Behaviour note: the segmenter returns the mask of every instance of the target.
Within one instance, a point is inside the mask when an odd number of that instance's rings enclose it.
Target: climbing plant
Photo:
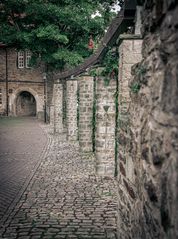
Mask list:
[[[96,74],[93,79],[93,90],[94,94],[93,97],[93,109],[92,113],[93,111],[92,118],[92,144],[93,152],[95,152],[95,140],[96,124]]]
[[[133,82],[131,82],[130,87],[131,92],[135,94],[137,94],[139,92],[142,85],[143,84],[145,83],[144,77],[147,71],[146,67],[142,67],[144,66],[142,65],[139,63],[138,63],[136,68],[135,69],[135,78]]]
[[[113,79],[117,80],[118,78],[118,68],[119,56],[117,47],[114,47],[109,50],[98,67],[99,68],[92,68],[89,73],[91,76],[96,77],[102,77],[104,81],[104,85],[107,86],[109,85],[111,79]]]
[[[105,86],[108,86],[110,82],[111,79],[117,79],[118,75],[118,60],[119,56],[118,53],[118,49],[115,47],[109,50],[103,59],[101,65],[102,63],[103,70],[101,71],[101,75],[102,75],[104,80]]]
[[[77,128],[79,129],[79,124],[80,114],[79,106],[80,104],[80,96],[79,85],[77,88]],[[79,130],[78,131],[77,139],[79,140]]]
[[[118,144],[117,140],[118,132],[118,124],[119,108],[118,100],[119,96],[119,82],[117,78],[116,85],[115,100],[115,173],[114,171],[115,178],[118,174]]]

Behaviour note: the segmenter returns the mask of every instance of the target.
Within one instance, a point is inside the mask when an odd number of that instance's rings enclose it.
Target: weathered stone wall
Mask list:
[[[44,66],[40,65],[39,67],[31,68],[23,68],[21,69],[17,67],[17,53],[16,49],[12,48],[7,48],[8,68],[8,77],[10,81],[34,81],[43,82],[43,77],[42,73],[44,72]],[[4,49],[0,49],[0,56],[1,54],[0,61],[0,78],[1,80],[5,80],[6,76],[6,54]]]
[[[94,97],[93,77],[89,76],[82,76],[78,78],[79,90],[79,116],[78,114],[79,120],[79,142],[81,150],[85,152],[92,152],[92,127],[93,107],[93,95]]]
[[[125,162],[120,154],[120,162],[124,161],[120,166],[120,175],[123,175],[123,182],[119,187],[119,234],[119,238],[148,239],[152,239],[156,238],[161,239],[173,239],[178,238],[178,149],[177,145],[178,135],[178,109],[177,105],[178,99],[178,33],[177,29],[178,23],[178,2],[170,0],[154,1],[153,0],[142,1],[144,5],[142,16],[143,26],[143,35],[144,37],[142,51],[143,60],[132,68],[133,77],[130,78],[130,85],[131,104],[129,110],[129,134],[123,133],[123,142],[130,136],[130,144],[127,149],[133,159],[133,167],[134,177],[131,183],[128,179],[126,171],[123,165]]]
[[[23,82],[19,82],[15,83],[14,82],[10,82],[8,83],[9,89],[13,90],[8,94],[9,98],[9,115],[18,115],[16,114],[17,98],[18,96],[21,92],[26,91],[32,94],[34,97],[36,101],[37,109],[37,116],[39,119],[43,119],[44,114],[43,112],[44,100],[43,96],[44,98],[43,91],[44,93],[44,88],[43,84],[37,84],[35,83],[27,84]],[[4,113],[6,112],[6,87],[5,83],[1,82],[0,83],[0,87],[2,90],[3,101],[2,108],[1,108]]]
[[[44,66],[41,65],[41,66],[33,68],[27,68],[19,69],[17,66],[17,52],[15,49],[11,48],[7,48],[7,69],[8,85],[9,107],[9,114],[12,115],[16,115],[16,99],[19,93],[23,91],[29,91],[35,98],[37,102],[37,114],[38,118],[42,119],[44,116],[44,85],[43,78]],[[5,49],[0,49],[0,87],[2,90],[2,105],[0,105],[0,113],[5,114],[6,112],[6,98],[7,100],[6,93],[6,53]]]
[[[67,81],[66,98],[66,109],[67,127],[67,139],[71,141],[77,141],[78,137],[77,117],[77,104],[78,104],[77,100],[77,96],[78,84],[77,80],[69,80]],[[63,113],[64,115],[64,111],[63,109]]]
[[[5,114],[6,112],[6,86],[5,82],[6,74],[6,53],[4,49],[0,49],[0,82],[1,80],[0,84],[1,92],[2,92],[1,94],[2,100],[2,104],[0,104],[0,114]]]
[[[129,108],[131,103],[129,81],[131,77],[131,67],[142,59],[141,53],[142,45],[142,41],[138,35],[124,35],[120,36],[119,59],[119,80],[118,103],[118,129],[117,136],[118,158],[117,162],[118,170],[118,206],[119,210],[118,215],[118,226],[119,238],[125,239],[130,238],[136,238],[141,239],[140,232],[138,226],[140,223],[138,213],[140,209],[141,203],[138,181],[140,178],[140,174],[139,170],[141,165],[137,164],[136,158],[133,157],[133,153],[131,150],[133,142],[133,136],[131,129],[131,122],[132,116]]]
[[[96,142],[95,143],[96,165],[96,169],[98,174],[103,176],[107,175],[110,176],[114,176],[115,170],[115,131],[116,121],[115,123],[116,115],[116,107],[115,103],[116,97],[116,79],[110,79],[108,86],[102,77],[97,77],[96,82],[96,129],[95,138]]]

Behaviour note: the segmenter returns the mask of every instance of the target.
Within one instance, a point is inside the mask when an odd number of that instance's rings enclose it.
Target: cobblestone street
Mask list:
[[[40,166],[36,167],[34,175],[28,177],[26,188],[17,201],[12,203],[10,208],[4,215],[0,232],[0,238],[13,239],[34,239],[71,238],[116,239],[116,208],[117,210],[115,183],[113,179],[109,178],[100,178],[94,175],[94,157],[90,154],[81,154],[77,146],[64,141],[59,136],[55,137],[51,135],[48,126],[41,126],[48,136],[48,143],[46,143],[46,149],[41,160]],[[29,134],[29,140],[34,144],[30,150],[29,158],[26,159],[37,163],[38,159],[31,160],[34,156],[34,152],[38,145]],[[20,173],[27,174],[26,168],[17,165]],[[40,146],[44,140],[45,136],[41,134],[38,137]],[[10,171],[14,169],[7,166],[4,170]],[[12,181],[18,181],[17,173]],[[0,185],[4,181],[1,173],[1,178]],[[0,192],[3,196],[3,187]],[[32,130],[36,127],[31,125]],[[6,156],[3,160],[6,161]],[[18,146],[18,139],[16,140]],[[11,150],[9,144],[9,151]]]
[[[26,181],[32,175],[40,160],[40,157],[47,141],[47,137],[45,136],[44,132],[34,118],[0,118],[0,220],[11,203],[18,198],[18,194],[25,188]]]

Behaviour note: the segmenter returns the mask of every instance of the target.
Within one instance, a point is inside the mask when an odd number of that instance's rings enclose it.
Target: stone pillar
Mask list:
[[[98,78],[96,82],[96,137],[95,135],[96,143],[95,149],[96,157],[96,169],[98,174],[103,176],[107,175],[110,176],[114,176],[115,168],[115,130],[116,122],[115,124],[116,112],[115,108],[116,90],[116,81],[115,79],[111,79],[109,85],[105,87],[105,83],[103,78]]]
[[[68,80],[67,83],[66,101],[67,105],[67,136],[68,140],[72,141],[76,141],[78,137],[77,117],[77,103],[78,105],[77,98],[77,92],[78,84],[77,80]]]
[[[89,76],[83,76],[78,79],[79,87],[79,143],[82,151],[87,152],[91,152],[92,150],[92,127],[93,107],[93,77]]]
[[[54,101],[54,133],[63,133],[63,86],[61,82],[59,81],[55,83],[54,84],[53,94],[54,100],[53,103]]]
[[[135,122],[137,122],[137,118],[131,113],[130,107],[131,101],[130,94],[133,90],[135,95],[139,95],[139,86],[137,82],[133,85],[129,85],[131,78],[131,70],[132,66],[142,60],[141,51],[142,45],[142,41],[139,36],[129,35],[124,35],[120,37],[121,43],[119,49],[119,85],[118,108],[118,130],[117,134],[118,150],[118,158],[117,162],[118,168],[118,206],[119,210],[118,217],[118,238],[146,238],[145,236],[141,236],[139,228],[142,222],[138,216],[141,210],[141,205],[139,200],[140,194],[140,189],[139,180],[141,167],[136,156],[134,153],[138,149],[133,147],[135,140],[136,135],[133,129],[131,125],[131,121],[135,118]]]
[[[139,36],[127,35],[120,36],[121,43],[119,49],[119,92],[118,103],[119,107],[118,111],[118,122],[119,126],[118,130],[119,156],[118,172],[124,172],[128,178],[132,181],[134,180],[133,176],[134,172],[133,167],[133,162],[132,155],[129,155],[129,148],[130,136],[129,132],[130,128],[129,109],[130,101],[130,90],[138,90],[138,85],[129,86],[129,81],[131,77],[131,67],[142,59],[141,52],[142,45],[142,41]]]
[[[54,106],[53,101],[50,105],[50,111],[49,109],[50,115],[50,123],[51,127],[55,128],[54,127]]]

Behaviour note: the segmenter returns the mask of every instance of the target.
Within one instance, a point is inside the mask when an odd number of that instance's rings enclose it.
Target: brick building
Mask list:
[[[7,47],[0,43],[0,115],[19,116],[37,116],[38,119],[43,119],[45,114],[44,113],[46,110],[45,96],[46,88],[46,78],[44,74],[44,66],[42,65],[34,68],[29,66],[29,63],[31,55],[30,51],[19,51],[19,52],[15,49]]]

